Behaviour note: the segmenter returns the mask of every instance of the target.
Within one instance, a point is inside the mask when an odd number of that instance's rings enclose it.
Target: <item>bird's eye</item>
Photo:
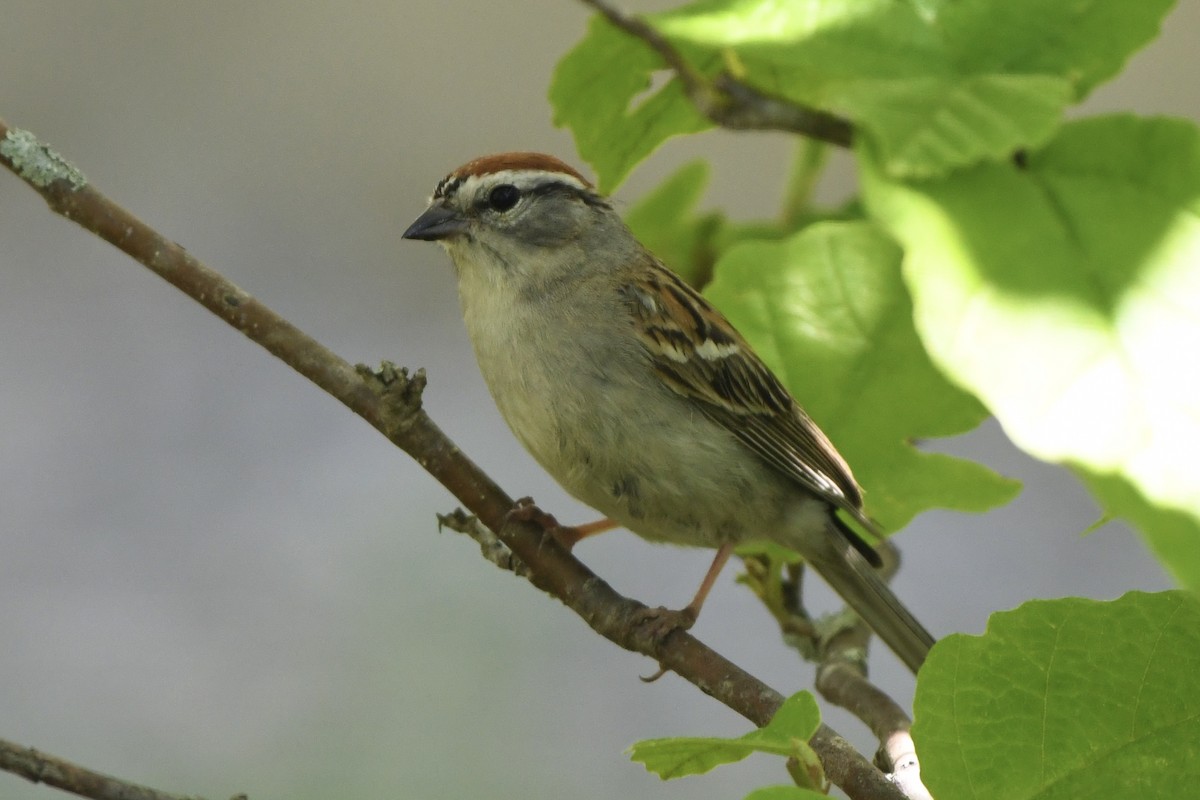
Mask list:
[[[502,184],[492,189],[488,194],[487,203],[490,208],[498,212],[504,212],[513,208],[517,203],[520,198],[520,191],[514,186],[510,184]]]

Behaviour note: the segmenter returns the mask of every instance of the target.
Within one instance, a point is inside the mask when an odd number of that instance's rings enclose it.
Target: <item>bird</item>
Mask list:
[[[583,537],[619,524],[645,540],[717,549],[715,559],[693,600],[679,612],[682,628],[694,621],[712,584],[738,544],[773,541],[799,553],[915,674],[935,640],[878,575],[879,556],[840,516],[840,511],[874,536],[879,530],[863,509],[863,493],[842,455],[731,323],[705,298],[641,244],[606,197],[582,174],[554,156],[531,152],[507,152],[472,159],[439,181],[426,208],[404,232],[402,238],[441,243],[453,263],[462,315],[483,378],[504,420],[520,443],[567,492],[606,517],[598,523],[561,531],[568,548]]]

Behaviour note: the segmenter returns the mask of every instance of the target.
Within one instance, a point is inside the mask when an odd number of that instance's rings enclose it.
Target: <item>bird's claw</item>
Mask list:
[[[516,501],[514,505],[507,513],[507,519],[519,522],[533,522],[548,531],[561,527],[554,516],[541,510],[535,503],[532,497],[522,497]]]
[[[632,622],[634,626],[639,628],[656,643],[661,643],[668,635],[677,630],[686,631],[696,623],[697,615],[690,606],[678,610],[661,607],[652,608],[642,608],[635,612]]]
[[[531,497],[524,497],[517,500],[513,507],[507,514],[507,519],[522,522],[531,522],[540,526],[546,533],[550,535],[565,549],[569,552],[578,541],[586,535],[574,527],[561,525],[554,516],[542,510],[536,505]]]
[[[660,643],[675,630],[686,631],[694,625],[698,614],[689,606],[678,610],[661,607],[639,609],[634,615],[632,623],[646,633],[656,644]],[[651,683],[656,681],[669,671],[667,667],[661,666],[652,676],[640,676],[640,680],[646,683]]]

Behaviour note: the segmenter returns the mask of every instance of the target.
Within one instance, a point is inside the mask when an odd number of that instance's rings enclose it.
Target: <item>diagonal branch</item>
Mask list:
[[[26,131],[11,129],[0,119],[0,162],[20,177],[46,200],[51,209],[119,248],[272,353],[352,410],[413,458],[489,528],[531,572],[530,581],[571,608],[597,632],[625,649],[645,654],[761,727],[782,703],[782,695],[681,630],[659,639],[642,624],[644,604],[621,596],[562,547],[537,524],[509,518],[514,501],[451,442],[421,407],[424,373],[411,374],[386,365],[377,372],[357,369],[90,186],[81,173]],[[822,759],[828,776],[852,798],[901,798],[893,786],[831,729],[822,726],[810,743]]]
[[[789,100],[769,95],[724,72],[711,81],[693,67],[665,37],[639,16],[626,14],[604,0],[582,0],[616,27],[641,40],[654,50],[676,74],[689,98],[701,113],[720,126],[738,130],[779,130],[795,133],[843,147],[850,147],[853,137],[853,126],[849,121],[823,111],[806,107]]]
[[[82,767],[62,759],[0,739],[0,769],[17,775],[35,783],[41,783],[76,795],[94,800],[202,800],[202,798],[168,793],[132,783]],[[238,795],[232,800],[246,800],[245,795]]]

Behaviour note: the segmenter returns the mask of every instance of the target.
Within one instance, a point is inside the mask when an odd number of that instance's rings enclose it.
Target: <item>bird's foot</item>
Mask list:
[[[510,520],[521,522],[533,522],[548,531],[561,527],[554,516],[541,510],[535,503],[532,497],[522,497],[516,501],[514,505],[507,513],[506,517]]]
[[[668,635],[677,630],[685,631],[689,629],[695,624],[697,617],[696,611],[690,606],[678,610],[661,607],[651,608],[642,608],[635,612],[632,622],[634,626],[640,629],[656,643],[661,643]]]
[[[554,537],[559,544],[569,552],[582,539],[610,529],[617,525],[610,520],[605,519],[579,526],[567,526],[560,524],[553,515],[543,511],[536,505],[531,497],[523,497],[516,501],[515,505],[507,514],[508,518],[522,522],[532,522],[542,527],[544,531]]]
[[[656,643],[660,643],[675,630],[687,631],[695,624],[698,614],[690,605],[684,608],[676,610],[662,607],[640,609],[634,614],[633,624],[638,627]],[[639,676],[644,683],[654,683],[668,671],[667,667],[662,666],[651,676]]]

